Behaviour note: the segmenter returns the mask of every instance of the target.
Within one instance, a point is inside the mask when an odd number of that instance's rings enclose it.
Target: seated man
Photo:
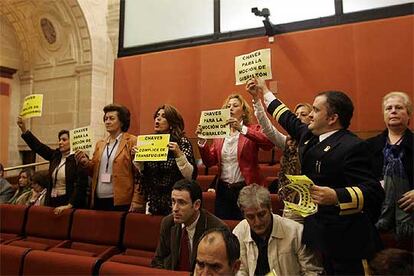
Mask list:
[[[214,228],[209,230],[204,233],[199,242],[196,251],[196,263],[194,271],[194,275],[198,276],[205,275],[227,275],[231,276],[236,274],[240,266],[240,245],[237,237],[226,228]]]
[[[197,247],[197,242],[203,233],[208,229],[222,226],[225,227],[225,224],[219,219],[202,208],[202,192],[200,186],[193,180],[182,179],[174,184],[171,195],[172,203],[172,213],[164,218],[161,223],[160,238],[156,252],[151,264],[152,267],[173,270],[190,271],[193,266],[195,258],[195,250],[192,249]]]
[[[238,200],[238,204],[245,219],[238,224],[232,232],[238,237],[240,244],[241,266],[238,274],[243,275],[264,275],[271,271],[278,275],[319,275],[324,271],[318,264],[314,256],[306,247],[302,242],[302,236],[303,226],[295,221],[272,214],[270,194],[267,189],[256,184],[252,184],[243,188],[240,193]]]
[[[0,162],[0,204],[5,203],[7,203],[13,195],[15,191],[12,186],[4,177],[4,168],[2,164]]]

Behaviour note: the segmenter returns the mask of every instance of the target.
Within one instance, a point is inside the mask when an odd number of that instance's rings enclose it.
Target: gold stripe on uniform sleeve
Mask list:
[[[352,202],[338,204],[341,210],[340,211],[340,215],[346,215],[358,213],[363,209],[364,203],[364,199],[363,194],[359,187],[353,186],[355,187],[346,187],[346,189],[350,195],[352,200],[350,201]]]
[[[276,108],[272,115],[273,115],[274,118],[278,121],[280,117],[285,111],[289,110],[287,106],[283,104],[282,104]]]
[[[348,209],[352,209],[357,208],[357,196],[354,190],[350,187],[346,187],[346,189],[350,195],[351,197],[351,202],[344,203],[340,203],[339,206],[341,210]]]
[[[277,113],[283,108],[287,106],[283,104],[283,103],[279,105],[273,112],[272,116],[275,117],[276,117]]]

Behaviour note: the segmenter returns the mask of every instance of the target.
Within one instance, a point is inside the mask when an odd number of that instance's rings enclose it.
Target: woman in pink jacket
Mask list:
[[[219,164],[219,172],[214,192],[216,192],[215,213],[219,218],[226,219],[242,219],[242,215],[237,205],[237,200],[240,190],[245,186],[253,183],[264,184],[264,180],[259,171],[258,158],[259,147],[265,150],[270,150],[273,146],[272,142],[263,134],[259,125],[250,123],[251,108],[240,94],[231,94],[225,101],[222,108],[230,108],[230,117],[226,123],[230,125],[231,133],[229,137],[218,139],[213,139],[211,145],[207,144],[205,139],[199,139],[198,142],[200,153],[204,164],[208,167]],[[198,125],[196,133],[197,135],[201,134],[201,126]]]

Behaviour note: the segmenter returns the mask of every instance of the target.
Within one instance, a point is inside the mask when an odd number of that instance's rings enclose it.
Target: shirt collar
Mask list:
[[[334,130],[333,130],[320,135],[319,138],[319,142],[321,142],[336,132],[340,130],[338,129]]]

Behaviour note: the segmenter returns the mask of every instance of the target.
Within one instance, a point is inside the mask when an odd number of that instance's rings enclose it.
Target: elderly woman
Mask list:
[[[174,183],[184,178],[188,180],[196,179],[197,175],[197,168],[195,164],[195,160],[191,143],[185,135],[184,128],[184,121],[181,115],[175,107],[166,104],[157,108],[154,114],[154,134],[170,134],[170,141],[168,145],[169,151],[167,161],[154,161],[138,162],[134,163],[141,173],[140,183],[147,202],[147,213],[154,215],[167,215],[171,213],[171,193]]]
[[[39,141],[32,132],[28,130],[25,123],[21,117],[18,117],[17,124],[22,132],[21,137],[33,151],[46,160],[50,161],[49,170],[49,183],[46,194],[45,205],[55,207],[54,213],[60,214],[63,210],[73,208],[81,208],[85,207],[86,201],[86,192],[88,184],[88,176],[85,170],[79,166],[75,159],[74,155],[70,155],[70,143],[68,130],[61,130],[58,134],[58,148],[53,149]]]
[[[95,148],[91,161],[83,151],[77,151],[74,156],[82,166],[86,168],[92,177],[91,198],[91,207],[97,210],[120,211],[138,211],[141,203],[139,200],[139,194],[135,179],[135,175],[136,171],[132,162],[131,150],[136,145],[136,136],[127,133],[130,125],[130,112],[126,107],[116,104],[109,104],[103,108],[104,114],[103,119],[107,131],[109,135],[105,138],[97,142]]]
[[[8,203],[13,204],[17,204],[17,199],[24,194],[30,192],[31,188],[31,184],[32,178],[34,171],[29,168],[28,168],[21,170],[18,176],[18,184],[17,189],[14,194],[12,198],[10,199]]]
[[[262,133],[260,125],[250,124],[250,119],[251,108],[240,94],[232,94],[227,97],[222,107],[230,109],[230,117],[226,123],[230,126],[231,132],[230,136],[222,139],[214,139],[211,145],[207,144],[205,139],[198,139],[199,149],[203,163],[208,167],[218,164],[219,168],[219,174],[215,189],[216,194],[215,209],[216,216],[223,219],[242,219],[242,215],[237,205],[237,200],[240,190],[246,185],[257,183],[264,184],[264,178],[260,175],[258,161],[258,154],[259,148],[266,150],[270,150],[273,146],[272,142]],[[201,134],[201,125],[198,125],[196,132],[197,135]]]
[[[296,192],[286,187],[290,182],[285,175],[297,175],[301,174],[301,167],[299,157],[298,146],[297,142],[288,135],[287,136],[281,133],[276,129],[267,116],[261,101],[264,92],[269,90],[264,80],[259,78],[249,80],[246,85],[246,91],[252,95],[253,101],[253,105],[257,119],[267,137],[278,147],[284,151],[280,161],[280,170],[278,174],[278,194],[282,200],[293,202],[297,201]],[[295,106],[294,112],[299,120],[303,123],[309,124],[310,120],[309,115],[312,110],[312,106],[308,103],[300,103]],[[293,213],[288,209],[284,209],[283,216],[293,219],[303,224],[303,217],[300,216]]]
[[[394,233],[397,240],[398,244],[410,244],[411,250],[414,228],[414,206],[413,157],[414,148],[413,133],[408,127],[412,110],[412,104],[407,94],[402,92],[391,92],[384,96],[382,105],[385,125],[386,129],[380,134],[367,140],[372,153],[372,164],[374,173],[377,178],[383,185],[386,195],[382,208],[381,214],[377,226],[379,230]]]

